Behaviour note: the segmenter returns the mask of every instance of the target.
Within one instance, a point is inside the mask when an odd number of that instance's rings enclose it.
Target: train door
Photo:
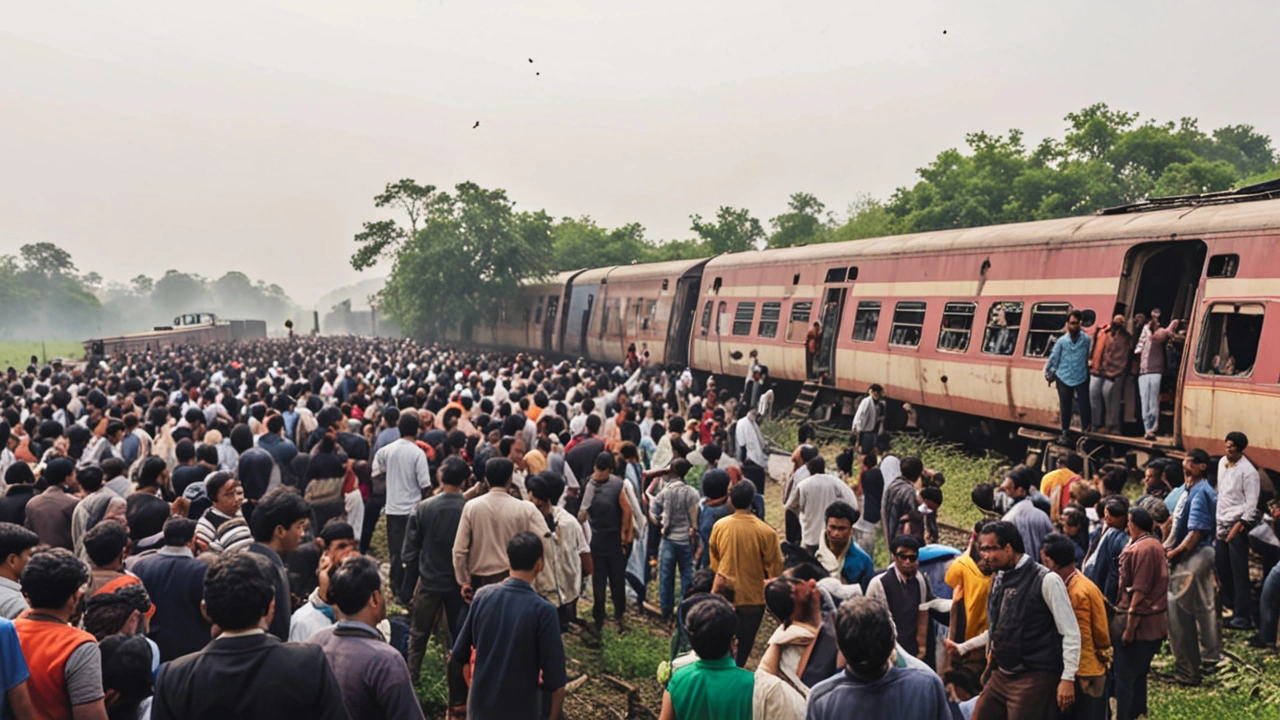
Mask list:
[[[664,364],[680,368],[688,365],[689,359],[691,335],[697,307],[698,292],[701,281],[701,274],[681,277],[678,281],[669,321]]]
[[[542,347],[545,352],[553,352],[553,337],[557,319],[557,312],[560,299],[558,295],[552,295],[547,297],[546,311],[542,327]]]
[[[1196,320],[1193,316],[1200,291],[1206,256],[1206,244],[1198,240],[1182,240],[1172,242],[1146,243],[1134,246],[1126,255],[1123,276],[1114,312],[1125,316],[1129,321],[1136,342],[1140,342],[1143,330],[1158,314],[1160,327],[1170,327],[1175,320],[1179,323],[1177,335],[1166,344],[1165,359],[1174,361],[1171,366],[1167,363],[1161,380],[1160,407],[1157,436],[1176,437],[1177,409],[1182,407],[1182,379],[1187,361],[1186,332]],[[1141,326],[1133,322],[1140,314],[1144,322]]]
[[[582,358],[587,356],[588,331],[590,324],[590,320],[595,297],[595,294],[588,294],[587,299],[586,306],[582,314],[580,328],[578,353]]]
[[[834,369],[838,334],[841,322],[843,308],[847,294],[847,287],[828,287],[825,291],[825,295],[821,313],[822,333],[818,353],[814,356],[813,369],[815,377],[822,379],[823,384],[835,386],[836,381]]]
[[[724,354],[724,336],[728,334],[730,330],[731,324],[728,317],[728,306],[726,301],[722,300],[718,302],[715,324],[716,340],[717,349],[716,352],[716,374],[723,374],[725,365]]]

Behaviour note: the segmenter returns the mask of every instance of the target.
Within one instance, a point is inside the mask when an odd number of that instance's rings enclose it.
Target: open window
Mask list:
[[[781,306],[781,302],[767,302],[762,304],[761,313],[757,335],[762,338],[775,338],[777,333],[778,324],[780,319]]]
[[[544,299],[540,296],[537,301],[535,314],[534,319],[534,324],[541,324],[543,315],[543,305]]]
[[[982,345],[982,353],[1009,356],[1013,355],[1018,339],[1023,311],[1023,303],[1019,301],[997,301],[990,307]]]
[[[707,300],[704,305],[701,321],[701,335],[706,336],[711,326],[712,312],[713,305],[711,300]]]
[[[976,312],[976,304],[968,302],[949,302],[945,304],[939,334],[937,347],[940,351],[961,353],[966,352],[969,345],[974,317]]]
[[[1046,302],[1032,304],[1028,338],[1024,354],[1028,357],[1044,358],[1050,354],[1053,344],[1066,330],[1067,317],[1071,309],[1070,303],[1062,302]]]
[[[657,306],[658,304],[656,300],[645,301],[645,309],[643,315],[643,330],[647,332],[656,332],[657,328]]]
[[[753,301],[745,301],[737,303],[732,330],[732,334],[736,336],[750,336],[755,313],[755,307],[756,303]]]
[[[919,347],[926,313],[926,303],[919,301],[901,301],[896,304],[889,341],[890,345],[910,347]]]
[[[1209,257],[1206,273],[1208,278],[1230,278],[1235,277],[1239,266],[1239,256],[1235,254],[1222,254]]]
[[[857,306],[855,313],[855,318],[852,339],[859,342],[874,342],[876,334],[881,307],[881,301],[860,301]]]
[[[807,334],[812,310],[812,302],[806,301],[798,301],[792,303],[786,337],[786,341],[799,342],[804,340]]]
[[[1257,357],[1264,317],[1265,307],[1259,303],[1216,303],[1209,308],[1197,348],[1196,361],[1197,374],[1237,377],[1250,377]]]

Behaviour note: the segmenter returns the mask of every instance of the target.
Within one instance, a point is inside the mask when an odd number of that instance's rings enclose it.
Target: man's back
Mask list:
[[[859,719],[872,720],[907,718],[923,720],[950,720],[951,716],[944,688],[940,679],[934,674],[919,670],[893,667],[879,679],[869,682],[858,681],[846,670],[816,685],[809,694],[807,719],[812,720],[834,720],[850,717],[851,709],[856,708]]]
[[[716,523],[712,530],[709,545],[711,567],[719,573],[733,578],[735,583],[735,605],[739,607],[764,605],[764,580],[781,574],[783,570],[780,542],[775,530],[751,514],[744,512],[735,512]]]
[[[160,649],[162,661],[166,662],[199,650],[208,644],[210,629],[201,612],[201,604],[204,578],[208,565],[203,561],[187,555],[175,554],[173,549],[167,548],[160,552],[140,558],[132,567],[132,572],[141,579],[157,610],[150,623],[150,636]]]
[[[307,641],[321,647],[339,685],[348,714],[354,720],[393,718],[423,718],[421,707],[416,696],[410,674],[404,658],[378,635],[376,630],[362,623],[344,622],[321,630]]]
[[[26,506],[25,525],[39,536],[41,543],[70,550],[73,548],[72,537],[72,516],[79,499],[57,487],[52,487],[31,499]]]
[[[179,659],[162,667],[157,678],[152,710],[153,720],[184,720],[234,718],[269,718],[273,720],[322,718],[335,720],[348,718],[339,687],[320,647],[306,644],[284,644],[268,634],[255,634],[218,638],[202,651]]]
[[[452,557],[452,552],[465,502],[461,493],[442,493],[420,502],[415,508],[407,526],[404,559],[405,563],[421,582],[423,590],[429,592],[448,592],[457,589]]]
[[[531,503],[519,501],[501,489],[490,491],[464,505],[453,548],[454,566],[459,585],[470,583],[470,575],[493,575],[507,570],[506,545],[519,532],[528,531],[540,535],[547,528],[542,515]]]

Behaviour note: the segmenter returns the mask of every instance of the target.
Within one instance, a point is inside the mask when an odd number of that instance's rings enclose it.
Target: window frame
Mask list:
[[[883,311],[883,302],[878,300],[866,300],[858,302],[855,308],[853,329],[851,337],[853,342],[874,343],[878,333],[878,326],[880,317]],[[867,327],[863,323],[863,313],[875,311],[875,320],[870,326],[870,338],[858,338],[859,330]]]
[[[709,332],[711,327],[714,304],[712,300],[709,299],[705,301],[701,321],[701,335],[705,337]]]
[[[812,316],[814,302],[811,300],[793,300],[788,311],[787,331],[784,340],[788,342],[803,343],[809,327]],[[796,315],[798,306],[804,306],[804,316],[803,320],[797,320]],[[797,322],[800,322],[801,335],[798,339],[792,337]]]
[[[1213,372],[1211,367],[1207,370],[1201,370],[1201,361],[1202,351],[1207,354],[1206,340],[1211,328],[1213,315],[1257,315],[1263,318],[1259,333],[1264,329],[1267,305],[1266,301],[1256,300],[1254,301],[1211,301],[1203,314],[1199,335],[1196,340],[1195,355],[1192,359],[1192,370],[1199,377],[1216,379],[1247,380],[1252,378],[1259,362],[1261,353],[1261,341],[1254,357],[1254,361],[1247,374],[1222,375]],[[1216,307],[1234,308],[1233,312],[1214,313]],[[1259,312],[1241,313],[1240,308],[1251,307],[1261,311]],[[1184,345],[1184,356],[1186,350]]]
[[[940,323],[936,349],[940,352],[955,354],[966,354],[971,344],[973,325],[976,318],[977,303],[966,301],[949,301],[944,303],[942,318]],[[952,308],[961,306],[967,307],[969,311],[968,316],[969,324],[967,328],[960,330],[946,327],[947,316],[957,316],[964,317],[964,313]],[[942,344],[943,340],[949,333],[956,334],[963,332],[963,347],[957,348],[944,348]]]
[[[1042,301],[1031,304],[1030,314],[1027,320],[1023,352],[1023,357],[1033,359],[1046,359],[1051,355],[1053,346],[1056,342],[1065,332],[1066,321],[1074,307],[1069,301]],[[1063,328],[1062,332],[1047,330],[1034,329],[1035,319],[1038,312],[1045,314],[1061,314],[1063,318]],[[1033,336],[1035,333],[1050,334],[1051,340],[1046,343],[1043,355],[1035,355],[1031,354]],[[1041,310],[1045,306],[1065,306],[1064,310],[1058,311]]]
[[[543,305],[545,301],[545,297],[539,296],[537,299],[536,309],[534,317],[534,324],[541,324],[543,316]]]
[[[746,337],[751,336],[751,331],[755,321],[757,301],[738,301],[735,307],[731,328],[731,336]],[[749,311],[745,318],[743,318],[744,310]]]
[[[997,300],[992,302],[988,310],[982,341],[980,345],[980,352],[996,357],[1015,357],[1021,334],[1023,316],[1025,312],[1025,300]],[[993,330],[1012,330],[1014,335],[1012,344],[1008,353],[994,352],[987,350],[988,334]],[[1008,325],[1001,327],[992,324],[992,314],[996,308],[1006,306],[1015,303],[1018,307],[1018,324],[1013,326]]]
[[[895,303],[893,316],[891,322],[890,335],[888,339],[888,345],[892,347],[913,348],[918,349],[923,339],[923,330],[927,320],[927,311],[928,305],[927,301],[915,300],[900,300]],[[894,341],[894,337],[899,327],[913,327],[918,328],[919,333],[914,344],[908,344]],[[899,312],[917,312],[921,313],[919,325],[899,321]],[[913,307],[902,307],[908,305]]]
[[[761,309],[757,327],[757,337],[771,339],[776,338],[778,326],[780,324],[782,303],[778,301],[761,302]],[[774,311],[774,316],[771,320],[766,318],[770,310]],[[766,334],[766,324],[770,325],[768,334]]]

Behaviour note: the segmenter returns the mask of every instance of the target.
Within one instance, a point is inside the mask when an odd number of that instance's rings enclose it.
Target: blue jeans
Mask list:
[[[1260,601],[1260,617],[1259,634],[1262,640],[1270,646],[1275,646],[1277,639],[1277,623],[1280,618],[1280,564],[1276,564],[1267,575],[1263,584]]]
[[[1155,433],[1158,426],[1159,416],[1160,390],[1162,375],[1158,373],[1139,374],[1138,381],[1138,387],[1140,398],[1140,408],[1145,433]]]
[[[687,591],[692,579],[693,569],[693,551],[691,543],[676,543],[664,538],[661,543],[659,554],[659,588],[661,613],[664,618],[669,617],[675,604],[674,597],[674,573],[679,567],[682,593]]]

